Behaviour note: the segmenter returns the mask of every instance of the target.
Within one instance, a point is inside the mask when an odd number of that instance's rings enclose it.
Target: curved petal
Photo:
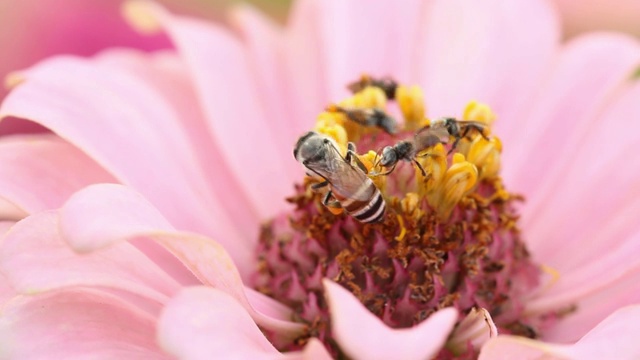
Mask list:
[[[467,103],[474,99],[490,104],[502,121],[518,121],[512,118],[532,93],[556,51],[560,32],[558,18],[552,7],[545,1],[532,0],[513,2],[497,0],[479,2],[471,0],[439,0],[426,10],[423,16],[421,34],[425,34],[416,45],[419,52],[417,59],[421,67],[416,75],[424,90],[430,117],[459,116]]]
[[[617,97],[617,91],[640,61],[640,46],[636,40],[617,34],[592,34],[574,40],[566,45],[555,61],[546,81],[534,98],[530,99],[530,110],[519,115],[524,118],[519,124],[517,130],[502,138],[505,151],[503,155],[504,170],[503,175],[507,183],[517,191],[524,193],[528,198],[524,220],[528,229],[530,222],[537,221],[535,214],[540,214],[554,191],[558,188],[557,184],[564,176],[567,167],[577,159],[576,147],[583,145],[586,131],[601,120],[600,116],[603,109],[609,102]],[[599,137],[598,142],[609,141],[615,145],[616,138]],[[595,146],[599,152],[606,148]],[[625,119],[617,119],[624,124]],[[530,174],[541,174],[534,177]]]
[[[615,99],[602,109],[597,119],[582,136],[582,140],[568,150],[574,155],[566,159],[561,173],[549,174],[552,178],[556,175],[553,188],[547,188],[533,200],[533,209],[526,209],[527,213],[532,215],[526,225],[527,235],[531,237],[531,249],[533,253],[561,270],[574,268],[600,257],[603,252],[625,241],[626,237],[618,233],[616,237],[602,238],[610,226],[619,220],[620,210],[624,209],[629,202],[640,195],[640,190],[637,185],[640,180],[640,161],[633,155],[640,144],[640,127],[632,119],[640,118],[640,107],[637,100],[640,96],[640,82],[630,86],[621,87],[615,94]],[[582,243],[584,238],[591,238],[593,245],[580,250],[576,253],[575,249]],[[537,207],[545,207],[544,213],[532,213]],[[630,229],[638,229],[637,224],[629,223]],[[568,251],[575,255],[566,260]],[[638,47],[638,61],[640,61],[640,47]],[[537,197],[548,196],[544,201]],[[576,214],[569,217],[560,214]]]
[[[480,360],[493,360],[517,358],[522,359],[558,358],[577,359],[640,359],[640,348],[637,342],[637,335],[640,331],[640,305],[635,305],[620,309],[612,314],[573,345],[562,345],[548,344],[528,339],[512,336],[500,336],[489,341],[483,348],[480,354]]]
[[[377,0],[356,0],[352,1],[329,0],[314,2],[315,9],[314,18],[318,21],[314,23],[318,38],[319,55],[322,62],[323,81],[330,101],[337,101],[349,94],[345,85],[354,80],[363,73],[368,73],[374,76],[391,76],[397,79],[407,80],[410,71],[411,61],[415,58],[414,47],[423,8],[427,3],[423,1],[404,1],[400,3]],[[298,21],[308,21],[308,19],[302,19]],[[316,71],[310,68],[306,71]],[[385,31],[380,31],[382,26]]]
[[[203,287],[194,287],[182,290],[179,294],[168,302],[160,317],[158,324],[158,342],[165,351],[181,359],[189,360],[204,359],[210,359],[215,357],[228,358],[264,359],[280,353],[268,341],[246,311],[233,297],[222,291],[215,289]]]
[[[159,218],[159,214],[135,192],[121,185],[93,185],[82,190],[74,195],[61,210],[61,232],[72,248],[88,251],[107,246],[111,248],[124,241],[144,238],[158,244],[172,254],[203,283],[224,291],[234,297],[264,329],[277,331],[285,339],[301,331],[302,325],[289,322],[291,315],[289,310],[279,307],[271,307],[263,301],[261,307],[270,307],[270,316],[257,311],[248,301],[240,275],[232,259],[221,245],[209,238],[195,234],[179,232],[166,227],[166,222]],[[172,264],[166,270],[171,270]]]
[[[313,117],[296,119],[294,108],[299,106],[290,99],[291,94],[290,83],[286,77],[283,56],[283,30],[258,11],[246,3],[235,7],[231,13],[230,20],[241,37],[247,49],[248,59],[261,95],[261,104],[270,118],[269,124],[273,131],[275,143],[282,158],[286,160],[291,158],[292,148],[298,137],[310,127]],[[293,173],[299,172],[302,177],[302,170],[296,161],[284,161],[283,165],[288,168],[287,173]]]
[[[50,134],[14,137],[5,137],[0,140],[0,196],[14,204],[27,213],[33,213],[60,207],[72,193],[83,187],[93,183],[104,182],[116,182],[112,177],[78,149]]]
[[[126,49],[112,49],[100,53],[94,59],[100,63],[118,69],[123,69],[161,93],[163,98],[179,115],[178,119],[188,138],[189,143],[193,148],[199,167],[203,169],[207,184],[213,195],[209,206],[222,214],[212,212],[211,216],[223,221],[230,221],[243,236],[242,241],[254,242],[257,237],[258,228],[248,224],[256,224],[259,220],[251,202],[245,195],[242,187],[231,173],[225,161],[223,150],[216,146],[208,130],[207,120],[197,99],[196,90],[184,61],[173,51],[158,52],[150,54]]]
[[[189,68],[197,90],[201,106],[209,121],[211,134],[220,148],[225,149],[224,155],[231,170],[254,203],[259,215],[263,218],[271,217],[286,206],[284,198],[292,192],[291,187],[299,171],[291,172],[292,167],[283,165],[285,161],[294,161],[289,157],[283,158],[277,150],[273,128],[269,126],[270,116],[265,111],[260,101],[261,97],[251,72],[247,51],[239,40],[225,29],[190,18],[173,16],[156,4],[144,1],[131,1],[127,9],[134,25],[142,18],[156,22],[173,40],[180,54]],[[255,186],[259,180],[260,186]]]
[[[49,59],[24,72],[12,75],[17,85],[5,100],[0,109],[0,118],[14,116],[31,120],[42,124],[85,152],[120,181],[138,189],[157,206],[176,227],[209,234],[237,234],[228,221],[221,221],[214,227],[211,222],[211,216],[227,219],[223,210],[209,206],[210,192],[202,171],[194,160],[196,157],[179,120],[180,114],[163,98],[163,94],[127,71],[100,64],[93,60],[62,56]]]
[[[543,340],[564,343],[576,341],[617,309],[628,305],[640,303],[640,291],[638,291],[638,285],[640,282],[640,271],[636,271],[627,274],[616,281],[609,283],[608,286],[598,289],[598,291],[578,298],[575,302],[576,310],[557,322],[543,333]]]
[[[124,186],[103,184],[88,187],[74,194],[61,210],[61,228],[72,248],[80,252],[92,251],[111,244],[115,241],[138,234],[177,232],[159,212],[140,194]],[[222,245],[231,255],[235,264],[246,278],[254,271],[254,263],[253,250],[244,243],[232,238],[222,238]]]
[[[302,352],[281,354],[268,341],[243,307],[232,297],[222,291],[205,287],[191,287],[183,290],[167,304],[161,315],[158,325],[158,341],[164,350],[178,358],[187,360],[210,359],[214,357],[245,359],[267,359],[310,360],[331,359],[323,345],[316,339],[311,339]]]
[[[325,279],[323,283],[330,310],[332,330],[341,350],[351,357],[361,359],[422,359],[434,357],[444,345],[458,318],[458,312],[453,308],[445,308],[433,314],[420,324],[409,329],[391,329],[371,313],[348,291],[341,286],[329,280]]]
[[[130,244],[122,243],[93,253],[80,255],[72,251],[61,237],[57,212],[43,212],[28,217],[17,223],[5,236],[0,249],[0,272],[6,276],[10,283],[20,294],[35,294],[75,286],[99,287],[122,290],[153,300],[157,303],[163,303],[179,289],[179,284]]]
[[[170,357],[163,354],[154,340],[155,321],[148,314],[142,313],[112,296],[97,292],[84,290],[71,290],[44,294],[35,297],[22,297],[16,298],[3,307],[0,321],[0,359],[31,359],[110,358],[162,359]]]

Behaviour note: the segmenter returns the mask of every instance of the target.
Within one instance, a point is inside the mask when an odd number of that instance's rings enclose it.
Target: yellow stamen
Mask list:
[[[335,140],[340,148],[341,153],[345,155],[349,137],[343,125],[344,123],[344,115],[340,113],[328,112],[321,112],[318,116],[314,130],[322,134],[329,136]]]
[[[473,189],[477,182],[478,178],[478,172],[476,168],[472,163],[468,162],[462,154],[456,153],[453,157],[452,165],[446,172],[440,186],[438,191],[435,192],[434,196],[428,197],[430,203],[437,211],[442,218],[448,218],[453,209],[462,198],[469,190]]]
[[[560,274],[558,270],[547,265],[541,263],[540,268],[540,269],[551,277],[541,290],[544,291],[548,290],[550,288],[558,282],[560,278]]]
[[[398,241],[402,241],[404,238],[406,234],[406,229],[404,225],[404,222],[402,218],[399,214],[396,215],[401,231],[400,229],[400,234],[395,237],[395,240]]]
[[[467,154],[467,160],[475,165],[478,170],[480,179],[487,179],[497,177],[500,167],[500,155],[502,147],[501,143],[498,137],[494,136],[489,140],[484,139],[482,136],[478,136],[472,141]]]
[[[490,125],[495,121],[496,115],[487,104],[478,102],[474,100],[468,103],[465,108],[463,114],[463,119],[468,120],[478,121]]]
[[[424,126],[425,113],[424,96],[421,88],[417,86],[408,87],[403,85],[399,85],[396,90],[396,100],[403,114],[405,121],[405,128],[409,130],[414,130]]]
[[[387,99],[385,94],[383,90],[377,87],[367,86],[361,91],[353,95],[347,102],[351,105],[355,107],[362,108],[376,108],[384,110],[386,107]]]
[[[445,149],[442,144],[438,144],[418,155],[417,159],[420,163],[427,174],[426,178],[422,176],[421,171],[416,171],[418,182],[418,184],[425,184],[418,187],[420,195],[424,196],[433,192],[436,191],[447,169],[447,158]]]
[[[403,213],[416,220],[424,215],[423,211],[420,207],[420,203],[422,198],[416,193],[412,192],[408,192],[400,202],[400,205]]]
[[[367,169],[368,173],[374,172],[378,172],[382,169],[374,169],[375,164],[379,157],[377,153],[373,150],[369,150],[366,154],[360,155],[358,156]],[[377,187],[384,192],[386,188],[386,176],[369,176]]]

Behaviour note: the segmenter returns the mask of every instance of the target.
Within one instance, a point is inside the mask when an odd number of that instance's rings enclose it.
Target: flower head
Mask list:
[[[287,29],[281,29],[245,6],[231,15],[235,31],[171,13],[149,2],[130,2],[126,12],[137,29],[168,33],[177,50],[148,54],[122,49],[106,51],[90,58],[59,56],[8,77],[12,90],[0,109],[0,117],[12,116],[40,123],[53,133],[0,138],[0,193],[4,235],[0,248],[1,293],[0,342],[7,357],[38,357],[58,350],[60,355],[169,356],[190,359],[218,356],[323,358],[342,353],[354,358],[420,358],[466,354],[488,358],[515,349],[529,349],[536,355],[578,356],[597,347],[602,355],[633,356],[634,332],[625,332],[627,320],[635,324],[636,307],[619,308],[637,302],[639,276],[636,186],[640,168],[628,155],[640,142],[640,130],[635,132],[640,86],[629,78],[640,62],[640,47],[635,40],[617,34],[593,34],[560,46],[556,14],[545,2],[416,1],[407,3],[309,0],[297,2]],[[298,137],[312,129],[331,138],[341,162],[346,160],[350,140],[357,144],[347,166],[380,191],[387,208],[380,223],[358,223],[338,189],[335,198],[347,210],[325,205],[291,154]],[[380,162],[384,147],[412,138],[422,129],[429,133],[428,148],[405,152],[394,169]],[[369,126],[349,118],[353,107],[403,120],[395,126]],[[398,87],[375,84],[351,96],[347,85],[363,73],[397,80]],[[441,117],[473,120],[481,123],[458,139]],[[601,344],[614,335],[619,346],[607,348]],[[547,345],[539,341],[576,343],[568,346]],[[28,337],[41,333],[36,347]],[[537,337],[528,340],[505,333]],[[443,126],[447,134],[431,132]]]

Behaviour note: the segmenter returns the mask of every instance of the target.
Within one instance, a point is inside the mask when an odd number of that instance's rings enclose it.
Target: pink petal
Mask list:
[[[0,48],[12,50],[4,52],[0,66],[0,79],[9,72],[24,68],[46,57],[63,53],[83,55],[90,55],[102,49],[113,46],[124,46],[148,49],[166,48],[170,45],[167,39],[161,36],[152,37],[139,35],[125,23],[120,14],[118,1],[106,0],[96,0],[89,2],[82,0],[63,0],[55,2],[44,2],[37,0],[25,0],[13,2],[4,2],[0,16]],[[7,93],[0,88],[0,99]]]
[[[108,185],[104,184],[88,187],[73,195],[61,210],[61,227],[67,241],[76,251],[85,252],[93,251],[126,238],[133,238],[140,234],[169,233],[177,233],[174,227],[142,196],[131,189],[117,185]],[[253,252],[244,242],[238,241],[234,238],[220,238],[225,250],[231,254],[233,261],[247,279],[254,270],[255,260]],[[161,265],[166,269],[175,267],[166,262]]]
[[[231,358],[267,358],[267,355],[274,355],[279,353],[268,341],[243,307],[232,297],[220,290],[203,287],[194,287],[183,290],[167,304],[161,315],[158,325],[158,341],[165,351],[181,359],[210,359],[214,357]]]
[[[242,4],[234,8],[230,18],[232,24],[239,33],[247,48],[248,59],[256,80],[256,85],[262,97],[261,104],[271,119],[277,119],[277,121],[270,121],[269,125],[273,128],[275,143],[282,158],[290,160],[293,145],[301,134],[308,130],[312,122],[312,118],[302,119],[296,118],[292,108],[297,107],[290,99],[290,83],[286,78],[286,71],[283,58],[283,29],[252,7],[246,4]],[[287,172],[294,173],[299,172],[302,177],[302,170],[296,161],[284,161],[283,165],[288,168]]]
[[[346,84],[354,80],[364,72],[377,76],[403,77],[406,81],[410,70],[410,60],[414,58],[415,42],[422,8],[426,2],[414,1],[404,1],[400,4],[386,1],[356,0],[352,1],[329,0],[316,2],[317,9],[314,15],[320,50],[320,55],[323,66],[323,78],[330,101],[338,101],[348,94]],[[315,71],[310,67],[307,71]]]
[[[208,359],[215,357],[245,359],[331,359],[323,345],[316,339],[311,339],[302,352],[294,353],[280,354],[266,338],[243,307],[232,297],[222,291],[205,287],[192,287],[183,290],[167,304],[160,318],[158,326],[158,340],[164,350],[178,358],[187,360]]]
[[[422,359],[434,357],[443,346],[456,322],[459,313],[453,308],[445,308],[435,313],[420,324],[410,329],[392,329],[388,327],[379,319],[365,308],[352,294],[341,286],[331,281],[325,279],[323,282],[330,310],[333,334],[341,349],[350,357],[366,359]]]
[[[35,135],[37,136],[7,137],[0,139],[0,196],[16,205],[26,213],[32,213],[60,207],[72,193],[83,187],[92,183],[103,182],[115,182],[113,178],[95,163],[79,150],[53,135]]]
[[[209,234],[237,234],[221,209],[210,206],[211,193],[202,171],[194,160],[196,156],[182,127],[180,117],[164,98],[162,93],[127,71],[99,64],[91,60],[69,57],[56,57],[45,61],[27,71],[13,76],[23,80],[8,96],[0,109],[0,117],[15,116],[32,120],[42,124],[81,149],[122,182],[138,189],[157,206],[176,227]],[[222,219],[214,227],[211,217]],[[98,87],[101,91],[89,91]]]
[[[99,63],[119,69],[124,69],[130,74],[137,77],[142,81],[152,86],[156,91],[161,92],[164,101],[169,102],[179,116],[179,120],[188,137],[189,144],[193,147],[199,167],[203,169],[207,184],[213,195],[213,199],[209,200],[211,207],[222,214],[212,212],[211,216],[223,221],[232,222],[242,235],[244,241],[251,243],[257,239],[258,227],[252,225],[259,221],[250,201],[245,195],[241,186],[231,174],[220,149],[216,147],[208,130],[207,121],[197,100],[195,89],[183,61],[173,52],[159,52],[152,54],[116,49],[102,52],[95,58]]]
[[[4,274],[0,273],[0,306],[10,299],[16,295],[15,291]],[[6,233],[16,222],[10,221],[0,221],[0,244],[1,244]]]
[[[69,244],[75,249],[89,251],[109,245],[111,249],[115,244],[132,239],[147,239],[158,244],[173,255],[203,283],[227,292],[243,305],[256,322],[267,329],[279,331],[285,339],[301,330],[302,325],[290,322],[291,311],[281,307],[270,307],[268,303],[262,302],[260,308],[268,307],[270,316],[257,311],[248,301],[242,281],[234,262],[221,245],[209,238],[195,234],[173,231],[154,209],[142,197],[131,190],[119,185],[104,185],[91,186],[75,194],[61,210],[61,221],[60,228]],[[174,263],[160,263],[162,267],[171,273],[176,272]]]
[[[260,102],[261,97],[250,69],[247,51],[237,39],[225,29],[190,18],[173,16],[157,5],[142,1],[129,3],[129,13],[154,19],[173,40],[181,56],[188,65],[195,83],[201,105],[209,120],[211,134],[220,148],[225,149],[223,153],[232,172],[252,200],[260,216],[265,219],[286,207],[284,198],[292,192],[291,187],[299,172],[286,171],[292,167],[284,165],[285,161],[292,161],[289,157],[285,158],[277,151],[274,130],[269,124],[270,120],[279,121],[266,114]]]
[[[504,177],[509,185],[528,197],[525,220],[528,229],[529,222],[538,220],[532,214],[542,213],[543,207],[548,209],[547,202],[558,187],[557,183],[565,176],[566,167],[582,157],[577,156],[576,148],[584,144],[584,134],[595,124],[602,123],[599,115],[607,104],[618,96],[616,92],[640,61],[640,47],[637,41],[620,35],[610,34],[593,34],[575,40],[568,44],[558,56],[545,84],[535,98],[530,99],[531,107],[522,122],[518,122],[518,131],[509,132],[510,137],[504,136]],[[600,137],[598,142],[609,141],[616,145],[617,138]],[[607,146],[593,147],[602,155]],[[544,174],[544,176],[531,176],[531,174]],[[586,161],[596,160],[583,157]],[[626,119],[617,119],[626,123]],[[587,71],[590,75],[584,76]]]
[[[617,0],[613,3],[607,0],[584,0],[580,1],[566,0],[554,0],[563,18],[564,32],[567,37],[580,33],[601,30],[605,30],[624,31],[639,36],[640,34],[640,24],[637,19],[640,15],[640,2],[633,0]]]
[[[324,108],[329,100],[325,82],[325,70],[323,66],[321,40],[318,29],[320,25],[319,8],[323,2],[315,0],[300,0],[293,3],[285,33],[284,54],[285,77],[290,85],[289,98],[294,115],[297,120],[296,128],[307,128],[312,124],[320,109]]]
[[[26,218],[15,225],[6,235],[0,249],[0,272],[6,276],[12,286],[20,293],[32,294],[74,286],[97,287],[120,290],[155,301],[156,303],[163,303],[179,289],[179,284],[143,254],[128,243],[121,243],[93,253],[79,255],[71,250],[61,237],[57,213],[52,212],[44,212]]]
[[[425,90],[425,96],[430,117],[449,116],[459,116],[467,102],[474,99],[489,103],[503,121],[517,121],[514,115],[528,100],[555,52],[559,35],[559,23],[555,12],[546,2],[533,0],[513,2],[505,1],[442,0],[436,1],[425,12],[421,21],[423,38],[415,45],[419,52],[418,60],[421,67],[416,75]]]
[[[637,100],[640,96],[640,83],[632,86],[616,89],[616,99],[610,102],[599,111],[602,115],[583,133],[582,140],[570,149],[577,154],[564,164],[563,173],[559,175],[554,184],[555,189],[550,189],[547,193],[549,197],[543,202],[539,201],[531,205],[545,205],[544,213],[536,214],[527,225],[527,233],[531,238],[531,250],[550,265],[561,270],[570,270],[591,262],[626,240],[631,233],[639,230],[637,223],[629,218],[632,214],[626,209],[640,196],[640,190],[637,185],[640,180],[640,160],[634,156],[629,156],[640,143],[640,127],[630,119],[640,118],[640,107]],[[584,238],[591,238],[591,245],[587,247],[580,246]],[[626,219],[626,225],[621,226],[620,222]],[[640,62],[640,46],[637,53]],[[626,129],[615,133],[614,129]],[[568,217],[562,214],[574,214]],[[571,256],[567,258],[569,251]]]
[[[580,359],[638,359],[640,355],[640,348],[637,342],[637,335],[640,331],[640,306],[636,305],[619,309],[602,322],[576,343],[572,345],[562,345],[548,344],[528,339],[511,336],[501,336],[488,342],[483,348],[480,355],[480,360],[489,359],[493,360],[518,358],[523,359],[557,358]]]
[[[565,342],[572,342],[577,340],[617,309],[632,304],[636,304],[640,303],[640,292],[637,288],[640,281],[640,271],[635,271],[627,274],[615,281],[600,289],[595,293],[580,297],[575,303],[577,307],[576,311],[556,323],[544,332],[543,337],[544,341]]]
[[[71,290],[63,292],[49,293],[33,297],[17,298],[5,305],[0,322],[0,359],[57,359],[90,358],[114,359],[118,358],[155,359],[168,358],[158,347],[154,340],[155,321],[148,314],[142,313],[112,296],[93,291],[81,290]]]

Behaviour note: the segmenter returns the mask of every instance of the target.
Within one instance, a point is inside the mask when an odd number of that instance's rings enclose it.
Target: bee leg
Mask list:
[[[333,196],[332,192],[330,189],[325,195],[322,201],[323,205],[327,207],[334,208],[342,208],[341,204],[334,198],[334,200],[330,200]]]
[[[353,142],[349,142],[347,148],[347,153],[345,157],[345,160],[351,164],[356,164],[366,175],[368,171],[366,167],[361,161],[358,157],[356,151],[356,147],[354,143]]]
[[[457,146],[459,142],[462,138],[463,137],[456,137],[456,138],[452,145],[450,149],[447,153],[447,155],[451,154],[455,149]]]
[[[415,159],[412,159],[412,160],[417,166],[421,172],[421,175],[422,173],[423,177],[425,177],[427,176],[426,172],[419,162]]]
[[[313,184],[310,186],[312,189],[313,190],[318,190],[325,187],[329,184],[328,181],[324,181],[322,182]]]

